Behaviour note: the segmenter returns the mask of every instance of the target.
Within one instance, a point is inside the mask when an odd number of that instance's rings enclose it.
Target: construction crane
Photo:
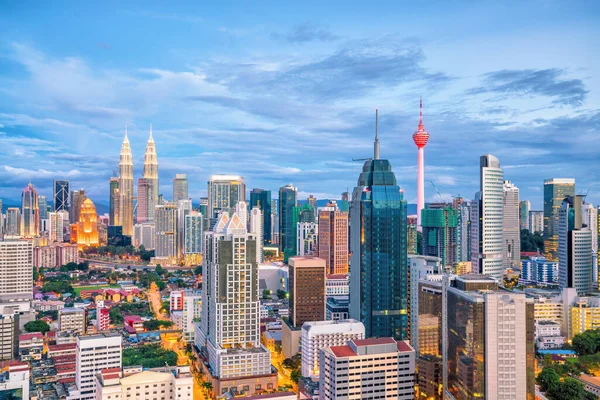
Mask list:
[[[431,185],[433,186],[437,193],[443,203],[447,203],[449,202],[445,200],[442,195],[436,186],[433,181],[430,180]]]
[[[373,158],[352,158],[353,163],[354,162],[363,161],[371,160]]]

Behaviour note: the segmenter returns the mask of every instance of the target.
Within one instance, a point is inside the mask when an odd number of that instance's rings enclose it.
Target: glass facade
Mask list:
[[[280,251],[283,252],[285,263],[291,257],[296,255],[296,227],[298,220],[298,213],[294,211],[297,204],[297,189],[290,185],[288,185],[279,189],[279,235]]]
[[[546,254],[546,258],[552,261],[558,261],[558,237],[559,229],[558,225],[559,219],[559,210],[564,199],[568,196],[573,196],[575,193],[575,179],[549,179],[544,182],[544,215],[543,219],[544,249]]]
[[[458,211],[450,206],[444,206],[440,208],[431,208],[429,204],[427,207],[421,211],[421,222],[423,235],[422,246],[422,255],[439,257],[442,261],[442,266],[454,266],[457,261],[457,241]]]
[[[482,298],[474,298],[454,290],[449,290],[447,304],[448,344],[447,353],[448,383],[447,390],[457,400],[465,400],[485,397],[485,341],[485,304]]]
[[[407,249],[407,205],[388,160],[373,159],[365,162],[357,186],[354,190],[350,209],[351,249],[352,254],[350,275],[351,285],[351,317],[360,320],[365,326],[365,337],[392,337],[398,340],[408,339],[408,272]]]
[[[250,205],[249,209],[251,210],[253,207],[258,206],[263,213],[263,240],[264,244],[268,244],[272,243],[272,210],[271,191],[269,190],[257,189],[253,189],[250,193]]]

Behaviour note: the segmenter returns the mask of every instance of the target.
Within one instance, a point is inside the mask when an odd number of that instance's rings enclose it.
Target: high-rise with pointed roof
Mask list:
[[[119,189],[120,199],[119,204],[120,208],[119,219],[119,224],[122,228],[123,235],[129,236],[133,236],[133,222],[134,200],[134,185],[133,166],[131,149],[126,130],[120,154],[119,171]]]
[[[39,236],[40,230],[40,214],[38,202],[39,200],[37,191],[31,183],[22,191],[22,206],[21,210],[22,220],[21,236],[32,237]]]
[[[155,145],[152,134],[152,126],[150,126],[150,133],[145,152],[144,159],[143,178],[145,179],[148,186],[147,197],[147,206],[145,218],[145,221],[151,222],[154,221],[155,206],[158,205],[159,184],[157,155]]]
[[[380,159],[380,145],[378,137],[376,117],[376,137],[374,145],[374,157],[365,162],[352,196],[350,207],[350,224],[351,228],[350,243],[351,254],[350,267],[350,286],[352,295],[350,301],[350,316],[364,323],[366,337],[392,337],[405,340],[408,336],[408,276],[407,253],[407,204],[403,197],[403,193],[397,183],[389,161]]]

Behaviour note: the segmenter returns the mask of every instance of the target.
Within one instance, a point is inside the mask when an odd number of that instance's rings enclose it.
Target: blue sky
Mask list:
[[[30,181],[50,198],[52,179],[70,179],[74,188],[83,188],[96,203],[108,203],[108,179],[116,168],[124,129],[127,124],[134,157],[136,180],[140,176],[144,149],[151,123],[159,158],[161,192],[169,200],[175,173],[187,173],[194,202],[206,192],[206,182],[213,173],[237,173],[246,177],[247,186],[272,189],[293,182],[303,199],[311,193],[320,198],[335,197],[355,185],[362,164],[351,159],[371,156],[375,108],[379,108],[382,157],[389,158],[409,203],[416,200],[416,150],[411,137],[418,122],[418,97],[424,96],[425,126],[432,136],[425,150],[426,181],[433,181],[446,198],[459,194],[470,199],[478,186],[478,156],[488,153],[498,156],[508,178],[521,189],[521,196],[541,210],[543,179],[553,177],[573,177],[592,203],[600,203],[600,23],[600,3],[593,1],[447,2],[219,2],[215,4],[147,2],[81,2],[3,3],[0,7],[0,199],[18,199],[22,188]],[[440,200],[430,183],[426,184],[426,199]]]

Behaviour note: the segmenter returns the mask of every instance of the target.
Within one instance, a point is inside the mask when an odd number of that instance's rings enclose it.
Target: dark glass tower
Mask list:
[[[363,170],[354,189],[350,206],[350,243],[351,250],[350,275],[350,288],[352,295],[350,299],[350,316],[364,323],[366,337],[393,337],[398,340],[408,338],[408,278],[407,245],[407,205],[388,160],[379,159],[379,141],[376,133],[374,157],[364,163]]]
[[[296,255],[296,240],[297,218],[294,218],[295,213],[293,208],[297,206],[297,189],[290,184],[279,189],[279,236],[280,250],[284,256],[284,262],[287,262],[288,258]]]
[[[251,210],[254,206],[258,206],[263,213],[263,240],[264,244],[268,244],[272,243],[272,219],[271,196],[271,190],[253,189],[250,193],[250,205],[249,210]]]
[[[69,211],[70,195],[70,182],[67,180],[54,180],[53,185],[53,208],[55,212],[62,211]]]

